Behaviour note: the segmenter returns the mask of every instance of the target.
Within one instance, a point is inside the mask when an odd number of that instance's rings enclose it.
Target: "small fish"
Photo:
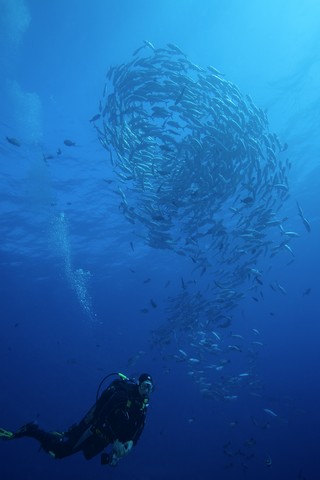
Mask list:
[[[180,349],[178,350],[180,354],[184,357],[187,357],[187,354],[184,350]]]
[[[199,359],[195,358],[191,358],[193,357],[189,358],[189,362],[192,363],[198,363],[201,361]]]
[[[184,86],[181,91],[177,98],[176,99],[174,103],[176,105],[181,101],[185,92],[186,88],[185,86]]]
[[[256,419],[254,419],[256,418],[252,416],[250,417],[252,421],[255,426],[258,426],[258,423]]]
[[[51,160],[55,158],[55,156],[51,154],[43,154],[43,159],[46,163],[47,160]]]
[[[283,234],[288,236],[291,237],[299,237],[299,234],[293,231],[283,231]]]
[[[140,312],[145,314],[148,313],[148,309],[146,308],[144,308],[140,310]]]
[[[144,44],[150,48],[154,51],[155,51],[155,49],[154,45],[150,42],[146,40],[144,40]]]
[[[301,217],[301,218],[306,229],[310,234],[311,231],[311,227],[309,222],[305,217]]]
[[[258,329],[254,328],[252,328],[252,330],[256,335],[260,335],[260,333]]]
[[[304,216],[303,213],[302,209],[298,202],[296,202],[297,204],[298,212],[299,216],[303,217]]]
[[[216,75],[219,76],[223,76],[223,74],[217,69],[210,65],[209,64],[208,69],[211,71]]]
[[[228,425],[232,428],[233,428],[238,425],[238,421],[236,419],[235,421],[231,421]]]
[[[203,276],[207,269],[205,266],[204,266],[201,271],[200,276]]]
[[[242,335],[238,334],[231,334],[231,337],[239,339],[244,339],[244,337]]]
[[[269,284],[270,288],[274,291],[276,292],[276,289],[273,284]]]
[[[277,281],[277,286],[280,292],[285,295],[287,294],[287,292],[283,286],[281,286]]]
[[[76,143],[68,139],[65,139],[64,142],[65,145],[69,147],[77,145],[76,144]]]
[[[288,186],[284,184],[274,184],[273,187],[277,188],[284,191],[288,191]]]
[[[252,204],[254,201],[253,197],[246,197],[240,201],[243,203],[248,204]]]
[[[100,118],[101,116],[101,114],[97,114],[93,116],[89,121],[90,122],[94,122]]]
[[[272,416],[277,417],[278,415],[273,411],[270,409],[266,408],[264,409],[263,409],[265,413],[266,413]]]
[[[283,244],[284,248],[286,248],[294,258],[294,253],[292,249],[288,244],[284,244],[284,246]]]
[[[157,304],[155,303],[153,299],[150,299],[150,302],[153,308],[157,308]]]
[[[132,55],[134,56],[138,54],[137,53],[142,49],[145,48],[146,45],[144,45],[140,47],[135,50]]]
[[[311,231],[311,227],[309,222],[305,217],[303,213],[302,209],[298,202],[297,203],[298,213],[301,218],[303,223],[305,227],[309,234]]]
[[[178,46],[172,43],[167,43],[167,46],[172,50],[178,54],[185,55]]]
[[[241,348],[239,346],[235,345],[228,345],[228,347],[230,350],[239,351],[237,352],[242,352]]]
[[[256,442],[254,438],[252,437],[250,437],[245,443],[245,445],[250,446],[252,446],[256,444]]]
[[[212,331],[212,333],[217,339],[218,340],[219,340],[220,342],[221,338],[216,332]]]
[[[257,276],[262,276],[262,273],[257,269],[251,268],[250,270],[250,274],[251,273]]]
[[[145,284],[150,282],[151,280],[151,278],[147,277],[149,278],[147,278],[142,282]]]
[[[134,246],[132,241],[130,241],[130,246],[133,252],[134,252]]]
[[[302,295],[305,296],[310,294],[311,290],[311,288],[307,288],[303,293]]]
[[[270,456],[268,455],[266,458],[265,462],[267,466],[267,467],[271,467],[272,465],[272,460]]]
[[[21,144],[17,139],[12,137],[7,137],[6,135],[6,139],[8,142],[9,143],[15,146],[20,147],[21,145]]]

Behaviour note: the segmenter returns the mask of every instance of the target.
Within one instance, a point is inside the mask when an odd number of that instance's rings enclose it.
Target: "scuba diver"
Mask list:
[[[16,433],[0,428],[0,439],[9,440],[25,437],[33,438],[40,442],[41,448],[55,458],[60,459],[71,455],[82,450],[84,457],[88,460],[101,453],[101,464],[115,466],[120,459],[127,455],[136,444],[144,428],[147,410],[149,403],[149,397],[154,387],[152,377],[146,373],[141,374],[137,383],[120,373],[111,373],[102,380],[97,391],[96,402],[82,420],[77,424],[72,425],[67,432],[47,432],[39,428],[38,424],[33,422],[24,425]],[[118,376],[102,393],[99,398],[99,393],[103,382],[112,375]],[[109,445],[113,445],[109,452],[103,450]]]

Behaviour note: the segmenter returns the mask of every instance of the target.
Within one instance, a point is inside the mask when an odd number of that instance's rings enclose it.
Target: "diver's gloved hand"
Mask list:
[[[119,460],[128,454],[131,450],[133,446],[133,441],[129,440],[129,441],[123,443],[121,442],[117,439],[113,444],[112,457],[111,463],[109,464],[113,466],[116,465]]]
[[[127,455],[131,450],[133,446],[133,441],[130,440],[124,443],[125,451],[125,455]]]

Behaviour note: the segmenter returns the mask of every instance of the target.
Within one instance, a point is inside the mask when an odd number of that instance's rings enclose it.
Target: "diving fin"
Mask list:
[[[2,428],[0,428],[0,438],[4,440],[11,440],[15,438],[15,434],[13,432],[6,430]]]

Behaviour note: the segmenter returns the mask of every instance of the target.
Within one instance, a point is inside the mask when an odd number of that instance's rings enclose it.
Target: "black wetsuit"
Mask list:
[[[110,385],[101,395],[97,402],[79,423],[71,427],[66,433],[52,432],[47,432],[38,428],[27,428],[25,432],[16,433],[16,437],[29,437],[34,438],[40,442],[42,448],[56,458],[63,458],[77,452],[82,451],[87,460],[103,451],[106,447],[117,439],[121,442],[133,441],[134,446],[141,434],[144,427],[148,403],[148,399],[142,397],[139,393],[137,384],[124,380],[115,380]]]

